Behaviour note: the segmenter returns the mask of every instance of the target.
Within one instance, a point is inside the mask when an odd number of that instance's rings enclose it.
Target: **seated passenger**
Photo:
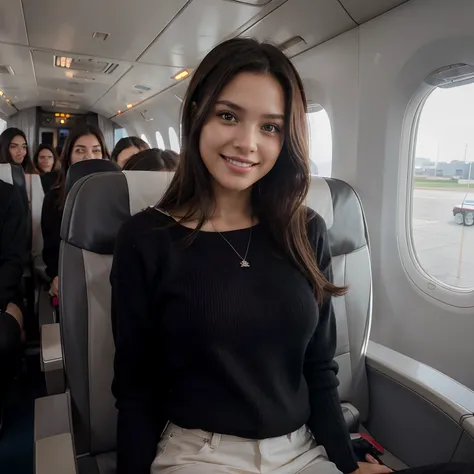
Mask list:
[[[83,124],[71,132],[64,146],[61,158],[61,169],[56,183],[45,196],[43,203],[41,219],[41,226],[43,237],[43,259],[46,266],[46,272],[52,280],[50,291],[50,296],[58,296],[58,269],[60,238],[60,228],[63,209],[66,197],[66,191],[65,186],[67,173],[70,166],[77,162],[90,159],[111,159],[102,133],[96,126]]]
[[[304,206],[310,180],[306,102],[302,81],[289,59],[277,47],[238,37],[220,44],[206,56],[191,78],[182,114],[183,147],[178,168],[168,190],[157,205],[134,216],[119,231],[111,274],[112,294],[112,324],[116,349],[113,391],[118,409],[117,474],[208,474],[272,472],[284,474],[390,473],[386,466],[357,463],[337,392],[336,325],[331,297],[344,295],[348,288],[333,285],[330,247],[324,219]]]
[[[13,185],[0,181],[0,314],[0,434],[3,426],[3,404],[6,391],[16,371],[20,355],[24,311],[20,285],[23,272],[23,255],[27,240],[26,215],[19,192]]]
[[[125,137],[119,140],[115,146],[112,152],[111,156],[111,160],[115,162],[123,169],[127,162],[132,156],[141,151],[146,150],[150,148],[146,142],[140,138],[135,136]]]
[[[7,163],[19,165],[23,167],[25,173],[31,174],[36,172],[29,155],[27,142],[25,133],[21,130],[16,128],[7,128],[0,136],[0,163]]]
[[[171,150],[161,150],[157,148],[146,150],[144,150],[130,157],[123,168],[124,171],[128,170],[155,171],[173,171],[176,169],[179,159],[179,155]]]
[[[56,169],[57,165],[58,159],[57,155],[54,149],[50,145],[44,144],[40,144],[37,149],[33,158],[33,162],[40,175],[43,175],[52,171]]]

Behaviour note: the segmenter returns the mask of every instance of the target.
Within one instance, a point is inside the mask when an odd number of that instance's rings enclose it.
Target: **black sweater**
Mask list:
[[[60,239],[60,232],[62,213],[57,206],[58,192],[55,188],[51,190],[44,196],[41,218],[41,227],[43,238],[43,253],[42,251],[43,260],[46,266],[46,273],[53,280],[58,274]]]
[[[261,224],[254,226],[248,258],[251,268],[240,268],[239,258],[218,233],[200,232],[191,245],[184,247],[183,240],[191,231],[157,210],[149,209],[134,216],[123,226],[118,236],[111,276],[112,290],[112,320],[116,349],[113,389],[119,411],[117,449],[119,474],[148,474],[162,430],[168,419],[182,427],[257,439],[282,436],[307,423],[318,443],[324,445],[331,460],[345,473],[356,470],[357,466],[344,420],[337,391],[337,365],[333,359],[336,347],[336,324],[330,297],[318,308],[309,282],[287,258],[281,257]],[[332,280],[331,258],[325,224],[317,214],[307,226],[320,269]],[[226,237],[241,254],[245,253],[250,229],[225,232]]]
[[[18,293],[19,288],[23,271],[23,262],[27,243],[26,212],[19,192],[13,185],[0,181],[0,289],[0,311],[5,310],[7,304],[13,300]]]

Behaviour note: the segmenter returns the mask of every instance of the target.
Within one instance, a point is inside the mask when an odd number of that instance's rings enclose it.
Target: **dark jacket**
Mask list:
[[[3,311],[7,305],[15,296],[18,292],[23,272],[23,262],[27,240],[27,215],[19,192],[13,185],[0,181],[0,289],[0,311]]]

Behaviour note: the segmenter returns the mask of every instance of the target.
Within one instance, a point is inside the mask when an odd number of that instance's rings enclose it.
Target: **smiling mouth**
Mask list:
[[[226,156],[221,154],[220,156],[226,161],[235,166],[237,166],[243,168],[250,168],[256,165],[256,163],[251,163],[239,161],[230,158]]]

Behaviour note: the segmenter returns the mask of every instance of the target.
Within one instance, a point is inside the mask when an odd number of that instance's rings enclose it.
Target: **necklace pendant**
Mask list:
[[[244,259],[240,263],[241,268],[248,268],[250,267],[250,263]]]

